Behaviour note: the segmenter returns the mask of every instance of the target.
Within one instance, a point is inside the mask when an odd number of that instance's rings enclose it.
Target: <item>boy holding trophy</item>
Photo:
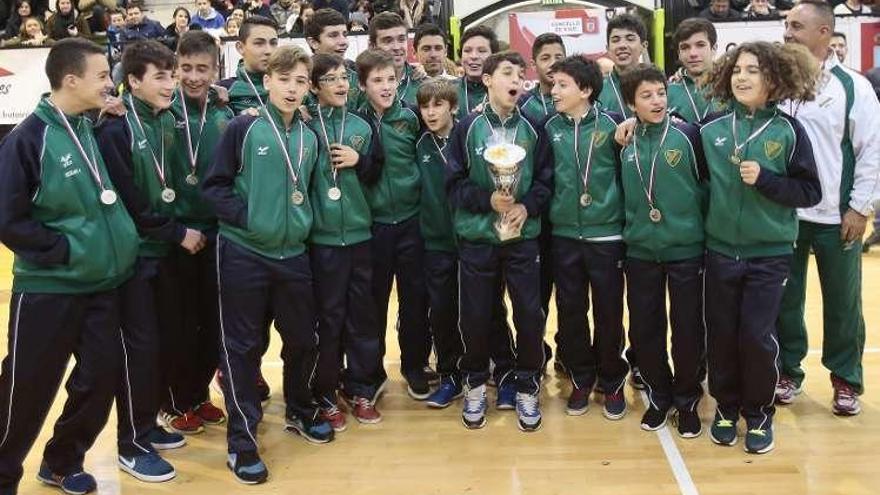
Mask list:
[[[469,428],[482,428],[486,422],[486,382],[489,376],[489,336],[492,319],[491,311],[485,311],[497,300],[497,287],[502,275],[512,301],[517,333],[516,406],[520,430],[533,431],[541,427],[541,415],[538,400],[540,373],[545,357],[542,348],[544,319],[540,301],[540,258],[536,239],[540,231],[540,216],[552,193],[552,156],[544,132],[521,114],[515,103],[522,90],[525,62],[518,53],[505,52],[490,56],[485,63],[482,79],[488,90],[488,103],[482,113],[473,113],[459,123],[451,138],[447,176],[447,190],[453,211],[455,231],[460,239],[460,327],[465,348],[461,366],[466,392],[462,416],[463,423]]]

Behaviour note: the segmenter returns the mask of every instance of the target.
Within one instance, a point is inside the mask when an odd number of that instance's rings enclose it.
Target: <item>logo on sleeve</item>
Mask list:
[[[674,167],[678,165],[682,157],[682,153],[681,150],[675,149],[670,149],[665,151],[665,158],[668,164],[672,167]]]
[[[146,148],[147,144],[147,140],[145,139],[141,140],[139,140],[137,144],[138,144],[138,149],[142,150]]]
[[[561,142],[562,138],[562,133],[554,133],[552,138],[553,142]]]
[[[769,140],[764,143],[764,150],[766,155],[768,159],[774,159],[778,157],[781,153],[783,149],[783,144],[777,141]]]
[[[717,136],[719,137],[716,137],[714,142],[714,146],[719,147],[724,146],[726,142],[727,138],[722,136]]]

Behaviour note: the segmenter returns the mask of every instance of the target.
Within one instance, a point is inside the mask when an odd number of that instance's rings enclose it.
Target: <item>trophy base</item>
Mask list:
[[[494,224],[494,228],[499,239],[499,240],[503,242],[516,239],[521,237],[521,227],[515,227],[505,222],[501,221],[496,221]]]

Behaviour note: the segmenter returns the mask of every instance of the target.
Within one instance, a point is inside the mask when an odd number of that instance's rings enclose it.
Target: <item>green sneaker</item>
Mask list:
[[[755,454],[763,454],[771,451],[774,447],[773,433],[772,428],[773,427],[765,429],[749,429],[745,438],[744,450],[748,453]]]
[[[737,440],[736,432],[737,432],[735,420],[725,419],[717,410],[710,431],[710,437],[713,442],[719,445],[732,446],[736,444]]]

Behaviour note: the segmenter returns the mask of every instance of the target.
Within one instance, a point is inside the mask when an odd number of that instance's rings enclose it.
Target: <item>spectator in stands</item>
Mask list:
[[[121,41],[130,41],[138,39],[151,39],[162,38],[165,34],[165,29],[156,21],[148,19],[143,13],[142,5],[139,2],[133,1],[127,5],[126,12],[126,18],[127,28],[122,32]]]
[[[313,0],[312,4],[315,11],[324,8],[331,8],[340,12],[347,19],[349,18],[350,6],[351,2],[344,0]]]
[[[433,19],[431,14],[430,7],[427,0],[399,0],[398,7],[398,13],[404,20],[408,29],[413,29],[424,23],[432,23]]]
[[[303,34],[305,30],[304,27],[311,19],[314,14],[315,8],[311,3],[306,2],[301,5],[300,14],[286,32],[293,34]]]
[[[237,18],[233,17],[229,17],[226,22],[224,36],[229,37],[233,37],[237,38],[239,35],[239,31],[241,26],[241,22]]]
[[[198,25],[204,30],[213,35],[218,35],[225,29],[225,17],[216,10],[211,4],[210,0],[196,0],[196,12],[192,19],[192,24]]]
[[[836,54],[840,62],[844,64],[848,51],[847,39],[845,34],[841,32],[834,32],[831,37],[830,45],[830,49]]]
[[[236,19],[239,23],[241,25],[245,18],[245,14],[244,9],[240,7],[235,7],[237,8],[232,9],[230,13],[226,18],[232,18]]]
[[[354,32],[362,32],[367,31],[369,24],[368,18],[364,13],[358,12],[352,12],[350,15],[349,31]]]
[[[716,21],[737,20],[742,18],[742,14],[738,11],[731,8],[730,4],[730,0],[711,0],[709,7],[703,10],[700,14],[700,16],[714,22]]]
[[[246,17],[257,15],[271,19],[272,15],[270,10],[268,6],[264,4],[262,0],[247,0],[240,5],[244,10]]]
[[[292,0],[277,0],[276,2],[270,5],[271,18],[273,18],[282,32],[287,32],[286,28],[288,20],[291,16],[298,16],[301,8]]]
[[[18,36],[23,19],[32,16],[32,10],[30,0],[17,0],[8,20],[3,38],[10,38]]]
[[[116,8],[116,0],[75,0],[77,9],[86,20],[92,33],[105,33],[107,28],[106,13],[107,9],[112,9]]]
[[[0,41],[0,47],[31,46],[48,46],[52,44],[53,40],[47,36],[43,23],[36,17],[26,17],[22,24],[18,35],[7,40]]]
[[[125,16],[125,12],[121,10],[113,9],[108,11],[109,23],[107,30],[108,43],[115,43],[119,41],[121,33],[126,28]]]
[[[361,13],[365,15],[366,20],[366,24],[369,25],[369,22],[373,15],[374,11],[373,7],[370,0],[356,0],[353,7],[352,14],[357,13]]]
[[[862,0],[846,0],[846,1],[835,6],[833,11],[835,15],[866,15],[871,13],[871,10],[869,6],[863,4]]]
[[[777,10],[770,4],[769,0],[751,0],[748,6],[746,6],[743,13],[745,18],[749,20],[756,20],[775,19],[779,18]]]
[[[55,11],[49,18],[47,22],[47,31],[50,37],[56,41],[70,37],[91,37],[91,32],[89,26],[86,20],[77,10],[74,6],[71,0],[56,0]]]
[[[228,19],[231,15],[235,7],[235,2],[232,0],[211,0],[211,6],[225,18],[223,19]],[[242,14],[242,21],[243,19],[243,12]]]
[[[180,37],[181,36],[190,29],[191,21],[191,16],[188,10],[183,7],[177,7],[174,11],[172,16],[173,22],[166,27],[164,36],[165,40],[164,44],[172,50],[176,50],[177,42]]]

